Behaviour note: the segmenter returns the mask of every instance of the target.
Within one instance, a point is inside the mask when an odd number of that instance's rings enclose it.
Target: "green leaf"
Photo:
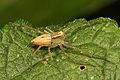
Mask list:
[[[53,60],[49,59],[48,61],[45,61],[45,57],[48,56],[48,52],[47,47],[44,47],[39,50],[33,57],[32,53],[37,49],[37,46],[33,46],[30,41],[35,37],[39,36],[43,31],[46,28],[33,28],[28,22],[23,20],[19,20],[4,26],[0,31],[0,80],[119,80],[120,78],[119,74],[120,74],[120,43],[120,30],[117,23],[113,20],[108,18],[99,18],[92,20],[88,21],[84,19],[81,19],[75,20],[64,25],[63,27],[59,26],[53,26],[49,27],[50,29],[54,31],[58,31],[62,30],[65,31],[65,40],[69,42],[69,48],[64,48],[67,50],[65,50],[68,55],[68,56],[64,55],[64,52],[58,48],[51,49],[52,54],[54,54],[53,59]]]

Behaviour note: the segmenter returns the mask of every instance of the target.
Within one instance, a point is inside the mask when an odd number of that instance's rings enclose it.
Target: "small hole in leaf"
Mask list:
[[[80,64],[80,70],[82,71],[87,67],[85,65]]]

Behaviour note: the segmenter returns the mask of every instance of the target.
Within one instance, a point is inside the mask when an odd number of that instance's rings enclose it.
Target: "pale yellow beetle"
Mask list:
[[[64,40],[65,39],[64,32],[63,31],[59,31],[59,32],[54,32],[48,28],[46,28],[45,32],[48,34],[43,34],[43,35],[41,35],[33,39],[33,40],[31,40],[31,43],[35,45],[38,45],[39,47],[37,49],[33,54],[35,54],[41,47],[46,46],[48,47],[48,52],[49,52],[50,57],[52,58],[52,55],[51,55],[50,48],[54,48],[58,46],[60,46],[61,50],[64,51],[64,49],[63,46],[68,46],[65,44],[66,42]],[[47,32],[46,30],[48,30]],[[64,52],[65,54],[67,54]],[[49,32],[48,32],[49,31]]]

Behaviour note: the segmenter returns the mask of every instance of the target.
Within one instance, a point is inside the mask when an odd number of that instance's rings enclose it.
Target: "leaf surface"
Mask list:
[[[52,54],[54,54],[53,59],[53,60],[49,59],[48,61],[45,61],[45,57],[48,56],[48,52],[47,47],[45,47],[41,48],[33,57],[32,53],[36,50],[37,46],[33,46],[30,41],[35,37],[39,36],[43,31],[46,28],[34,28],[27,22],[23,20],[19,20],[4,26],[0,31],[0,80],[119,80],[120,78],[119,74],[120,74],[120,43],[120,30],[117,23],[113,20],[108,18],[101,18],[103,17],[88,21],[84,19],[78,19],[68,23],[61,27],[62,26],[51,26],[50,29],[54,31],[58,31],[62,30],[65,31],[65,40],[69,42],[69,48],[65,48],[65,50],[68,55],[68,56],[64,55],[64,52],[58,48],[51,49]],[[81,68],[82,64],[84,66],[83,71]]]

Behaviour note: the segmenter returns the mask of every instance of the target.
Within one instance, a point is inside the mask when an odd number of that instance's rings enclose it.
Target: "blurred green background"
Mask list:
[[[109,5],[115,2],[117,0],[0,0],[0,24],[2,25],[6,24],[11,21],[14,21],[20,19],[24,19],[35,25],[40,26],[42,25],[43,26],[55,24],[61,24],[65,23],[69,21],[71,21],[77,18],[84,17],[93,13],[94,12],[98,11],[104,7]]]

